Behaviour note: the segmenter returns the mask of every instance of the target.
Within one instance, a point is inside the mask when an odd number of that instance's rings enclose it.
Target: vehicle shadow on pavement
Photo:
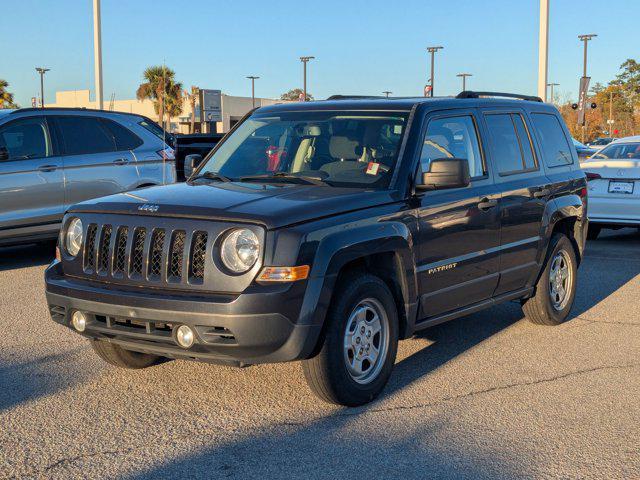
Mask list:
[[[31,244],[18,246],[4,247],[0,247],[0,271],[23,268],[41,265],[47,265],[55,258],[55,241],[38,244]]]

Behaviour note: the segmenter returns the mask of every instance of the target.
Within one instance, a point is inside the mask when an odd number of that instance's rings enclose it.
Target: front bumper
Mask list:
[[[320,333],[321,326],[316,324],[300,324],[298,320],[305,292],[305,282],[267,286],[256,286],[239,295],[205,295],[198,293],[193,296],[173,292],[169,297],[166,291],[154,291],[150,289],[116,290],[114,285],[93,283],[64,276],[58,262],[54,262],[45,272],[46,296],[52,318],[56,322],[71,328],[71,317],[74,311],[79,310],[87,314],[89,321],[82,335],[115,343],[129,350],[169,357],[235,365],[291,361],[308,357],[313,350]],[[195,331],[196,343],[189,349],[181,348],[176,341],[173,332],[178,325],[187,325]]]

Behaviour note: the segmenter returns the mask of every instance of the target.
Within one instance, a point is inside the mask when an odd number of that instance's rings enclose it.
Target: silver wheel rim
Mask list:
[[[353,380],[360,384],[367,384],[376,379],[383,366],[388,352],[389,336],[389,321],[385,310],[379,301],[372,298],[367,298],[358,303],[350,315],[346,325],[344,336],[343,349],[345,365],[349,374]]]
[[[551,302],[555,310],[560,311],[564,309],[568,303],[571,295],[573,280],[571,265],[571,259],[568,253],[564,250],[560,250],[552,259],[549,275],[549,290]]]

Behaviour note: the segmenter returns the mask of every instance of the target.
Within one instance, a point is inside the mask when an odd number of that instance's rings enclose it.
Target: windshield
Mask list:
[[[301,111],[297,112],[284,112],[273,115],[254,115],[241,124],[237,129],[207,160],[199,175],[216,174],[234,180],[245,180],[249,177],[262,176],[277,177],[281,180],[293,176],[317,179],[327,185],[380,189],[387,188],[396,164],[400,144],[405,130],[408,112],[357,112],[339,111],[319,112]]]
[[[640,159],[640,142],[631,142],[627,143],[618,143],[610,144],[590,158],[594,159]]]

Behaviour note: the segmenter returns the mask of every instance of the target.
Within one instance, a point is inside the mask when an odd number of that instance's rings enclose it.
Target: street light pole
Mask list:
[[[561,84],[555,83],[548,83],[547,86],[550,87],[550,103],[554,104],[554,88],[555,86],[559,86]]]
[[[588,42],[593,38],[597,36],[597,34],[584,34],[578,36],[579,40],[583,42],[584,45],[583,50],[583,78],[587,78],[587,56]],[[586,126],[583,121],[582,128],[582,142],[585,143],[586,131]],[[582,96],[583,95],[586,102],[587,91],[581,92]]]
[[[456,75],[457,77],[461,77],[462,79],[462,91],[466,91],[466,78],[472,76],[472,74],[468,73],[461,73]]]
[[[303,64],[303,101],[307,102],[307,64],[311,59],[315,59],[315,57],[313,56],[303,56],[299,58]]]
[[[247,76],[246,78],[251,80],[252,90],[252,108],[255,108],[255,80],[261,78],[258,76]]]
[[[430,54],[431,55],[430,68],[431,72],[430,83],[431,88],[430,93],[430,97],[434,97],[434,56],[437,51],[442,49],[445,47],[439,46],[435,46],[433,47],[428,47],[427,50]]]
[[[96,100],[99,109],[103,109],[103,90],[102,67],[101,40],[101,23],[100,0],[93,0],[93,11],[94,33],[94,72],[95,78]]]
[[[389,98],[389,95],[394,92],[388,91],[384,91],[381,93],[385,94],[386,98]]]
[[[35,70],[39,73],[40,77],[41,95],[41,108],[45,108],[44,101],[44,74],[51,70],[48,68],[40,67],[36,67]]]
[[[549,12],[549,0],[540,0],[539,42],[538,78],[538,95],[545,103],[547,100],[548,63]]]

